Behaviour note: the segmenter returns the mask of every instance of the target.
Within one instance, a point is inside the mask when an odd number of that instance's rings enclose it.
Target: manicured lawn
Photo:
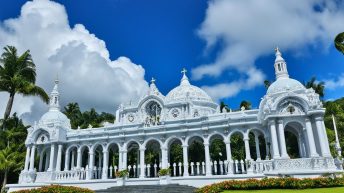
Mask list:
[[[285,190],[281,189],[275,190],[248,190],[244,191],[240,190],[235,190],[225,191],[222,193],[344,193],[344,187],[339,187],[337,188],[326,188],[314,189],[296,190]]]

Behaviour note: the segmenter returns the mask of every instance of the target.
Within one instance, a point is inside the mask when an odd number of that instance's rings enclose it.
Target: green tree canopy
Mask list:
[[[343,32],[341,33],[340,33],[336,36],[334,40],[335,48],[340,52],[343,54],[344,54],[344,32]]]

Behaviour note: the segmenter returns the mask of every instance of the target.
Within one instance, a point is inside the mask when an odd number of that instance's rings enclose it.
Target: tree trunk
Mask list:
[[[2,129],[5,130],[5,123],[8,118],[10,115],[13,104],[15,93],[13,92],[14,93],[10,93],[9,99],[7,104],[5,114],[4,112],[4,117],[3,122]]]
[[[8,170],[5,170],[4,173],[4,177],[1,190],[1,193],[5,192],[5,187],[7,183],[7,180]]]

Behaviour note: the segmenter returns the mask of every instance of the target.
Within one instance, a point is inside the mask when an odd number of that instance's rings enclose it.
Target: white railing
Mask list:
[[[86,170],[83,168],[79,169],[74,169],[69,171],[65,171],[55,172],[55,180],[59,181],[72,180],[84,180],[86,179],[88,170]]]

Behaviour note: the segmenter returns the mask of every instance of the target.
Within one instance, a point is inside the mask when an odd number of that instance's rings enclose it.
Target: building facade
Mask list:
[[[277,48],[274,66],[276,79],[269,87],[266,94],[260,102],[259,109],[247,110],[243,107],[240,111],[221,112],[220,108],[205,91],[195,86],[191,85],[184,69],[180,85],[173,89],[165,96],[160,93],[153,78],[149,90],[139,101],[120,106],[116,112],[116,121],[99,128],[77,129],[72,129],[68,118],[60,110],[59,103],[58,80],[51,94],[49,109],[34,126],[28,129],[28,135],[25,142],[27,149],[25,166],[21,173],[18,185],[9,185],[13,190],[25,187],[32,187],[50,183],[70,184],[97,189],[119,185],[119,181],[115,176],[116,171],[126,169],[131,173],[125,184],[158,184],[162,183],[157,174],[161,168],[171,168],[170,182],[175,183],[199,186],[227,179],[257,178],[283,176],[306,177],[312,177],[343,170],[341,160],[332,157],[323,118],[325,111],[319,98],[312,88],[306,89],[300,82],[289,77],[286,62]],[[232,152],[232,146],[241,145],[244,153],[240,158],[240,152]],[[212,145],[215,141],[221,149],[215,153]],[[181,150],[179,154],[172,153],[173,148]],[[236,136],[237,142],[231,142],[232,136]],[[295,140],[288,142],[289,137]],[[177,160],[175,155],[180,155]]]

